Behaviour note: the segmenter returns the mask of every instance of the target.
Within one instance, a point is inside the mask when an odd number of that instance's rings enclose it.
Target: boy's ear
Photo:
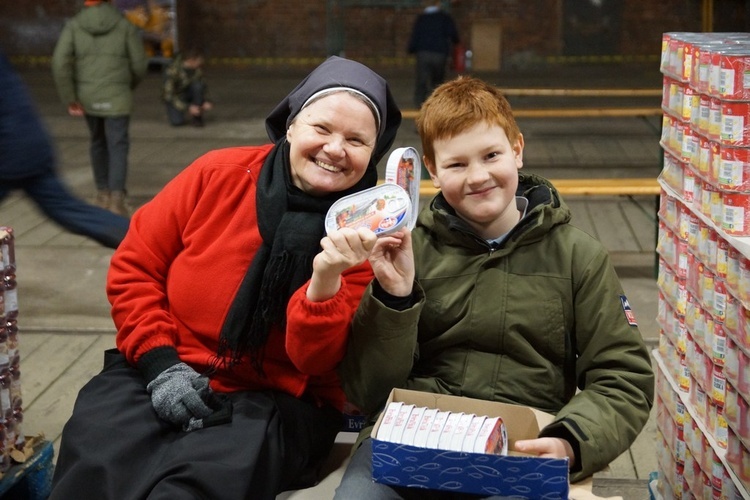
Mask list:
[[[519,134],[519,136],[513,147],[513,150],[515,158],[515,162],[518,170],[520,170],[523,166],[523,159],[524,139],[522,134]]]
[[[434,187],[440,188],[439,180],[437,178],[435,165],[431,162],[429,160],[426,156],[423,156],[423,163],[430,176]]]

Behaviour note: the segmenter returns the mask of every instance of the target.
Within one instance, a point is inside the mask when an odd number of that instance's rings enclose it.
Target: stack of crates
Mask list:
[[[659,322],[661,329],[657,376],[657,430],[663,444],[659,448],[660,492],[665,498],[690,498],[750,499],[750,414],[747,407],[750,400],[750,79],[750,34],[704,33],[668,33],[664,34],[661,69],[664,76],[662,107],[664,111],[661,145],[664,150],[664,167],[659,181],[662,187],[657,248],[659,255]]]
[[[53,448],[51,443],[38,439],[27,440],[23,430],[23,403],[21,389],[20,353],[18,347],[18,298],[14,234],[12,228],[0,226],[0,438],[0,495],[4,499],[20,498],[32,500],[43,499],[48,496],[51,481]]]

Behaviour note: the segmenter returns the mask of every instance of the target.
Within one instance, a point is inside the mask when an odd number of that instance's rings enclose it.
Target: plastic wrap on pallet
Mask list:
[[[0,248],[2,267],[1,274],[0,299],[0,472],[6,471],[14,461],[22,461],[25,444],[25,436],[22,428],[23,412],[21,389],[21,379],[20,356],[18,346],[18,286],[16,276],[17,269],[15,255],[14,233],[11,227],[0,226]]]

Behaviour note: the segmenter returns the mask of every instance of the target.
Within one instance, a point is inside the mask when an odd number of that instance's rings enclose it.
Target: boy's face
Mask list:
[[[515,195],[518,184],[518,170],[522,167],[523,137],[519,136],[515,144],[510,143],[504,130],[498,125],[482,122],[452,137],[434,141],[435,163],[431,164],[425,157],[425,164],[435,186],[441,189],[444,197],[462,219],[468,223],[485,239],[496,238],[510,230],[518,221],[520,216],[516,206]]]

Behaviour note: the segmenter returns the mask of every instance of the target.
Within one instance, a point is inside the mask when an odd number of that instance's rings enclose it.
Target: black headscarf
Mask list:
[[[217,361],[221,363],[227,356],[230,364],[236,364],[247,354],[258,372],[262,373],[263,350],[272,326],[285,327],[287,303],[292,294],[312,276],[312,259],[320,250],[319,242],[324,233],[324,217],[331,204],[342,196],[374,186],[377,181],[376,165],[392,145],[401,121],[401,114],[385,80],[367,67],[354,61],[332,56],[310,73],[270,114],[266,120],[266,129],[275,146],[265,161],[260,174],[256,195],[259,229],[263,242],[250,265],[228,314],[221,332]],[[310,195],[293,185],[286,132],[288,127],[309,99],[320,91],[335,87],[351,88],[366,95],[376,106],[380,119],[377,141],[368,167],[362,179],[350,189],[320,197]]]

